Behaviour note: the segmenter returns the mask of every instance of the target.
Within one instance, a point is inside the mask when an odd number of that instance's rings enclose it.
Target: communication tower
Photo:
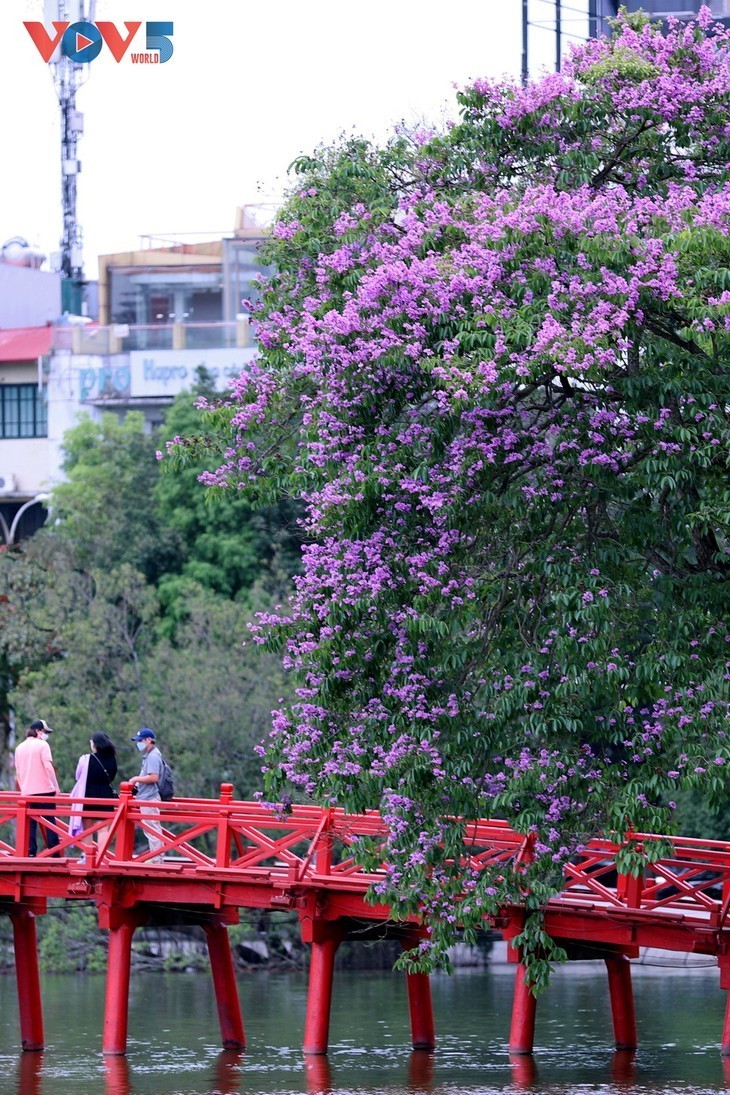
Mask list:
[[[83,237],[77,214],[77,179],[82,166],[78,156],[78,144],[83,131],[83,115],[76,107],[76,92],[88,77],[89,65],[76,62],[59,46],[51,58],[50,68],[61,111],[61,166],[63,233],[60,239],[63,310],[79,314],[82,310],[81,301],[84,282],[83,263]],[[47,27],[54,22],[94,22],[96,0],[44,0],[44,21]]]

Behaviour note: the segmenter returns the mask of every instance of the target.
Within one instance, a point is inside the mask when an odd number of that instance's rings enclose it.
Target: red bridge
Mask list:
[[[388,906],[369,904],[365,894],[383,872],[367,873],[355,864],[348,850],[357,838],[385,833],[378,814],[357,815],[298,805],[282,819],[255,803],[233,800],[232,785],[222,784],[220,800],[180,799],[160,805],[164,845],[159,851],[135,850],[135,834],[145,834],[147,819],[125,783],[107,835],[98,849],[91,838],[111,822],[109,813],[92,814],[93,829],[73,838],[67,834],[74,799],[23,799],[18,793],[0,792],[0,908],[12,918],[23,1050],[43,1049],[43,1025],[35,924],[36,916],[45,912],[48,897],[95,902],[100,926],[110,931],[102,1047],[105,1055],[125,1054],[133,932],[141,925],[200,924],[206,935],[224,1048],[245,1048],[245,1036],[227,928],[238,921],[240,908],[296,911],[303,941],[312,945],[303,1052],[320,1055],[327,1051],[335,953],[341,941],[356,933],[358,938],[397,937],[406,949],[419,944],[424,930],[417,920],[395,920]],[[565,889],[546,907],[546,930],[575,959],[598,958],[606,963],[616,1048],[633,1049],[637,1043],[629,959],[645,946],[717,956],[721,987],[730,989],[730,846],[717,842],[674,837],[673,854],[654,863],[644,877],[621,875],[616,869],[617,844],[595,839],[566,871]],[[513,832],[504,822],[484,820],[467,830],[473,868],[523,861],[530,853],[530,840]],[[533,1050],[536,1002],[527,989],[518,950],[508,949],[517,969],[509,1049],[527,1055]],[[435,1034],[428,975],[406,973],[413,1047],[433,1049]],[[29,822],[53,813],[59,847],[27,857]],[[491,924],[509,941],[523,929],[524,909],[507,906]],[[727,1006],[721,1040],[722,1055],[730,1055],[730,1010]],[[646,843],[659,839],[649,835],[639,838]]]

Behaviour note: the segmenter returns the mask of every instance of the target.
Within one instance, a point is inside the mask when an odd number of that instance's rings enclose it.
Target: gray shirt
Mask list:
[[[140,776],[154,774],[161,775],[162,767],[162,761],[161,754],[158,748],[155,746],[144,754],[140,772]],[[158,783],[138,783],[136,798],[139,801],[160,801]]]

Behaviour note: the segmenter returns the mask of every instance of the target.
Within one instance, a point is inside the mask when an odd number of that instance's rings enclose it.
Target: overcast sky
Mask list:
[[[518,75],[521,55],[521,0],[458,0],[427,4],[420,0],[377,0],[356,4],[337,0],[97,0],[96,18],[112,21],[124,33],[124,20],[143,20],[132,49],[142,48],[146,20],[173,21],[174,54],[166,64],[137,65],[126,55],[118,65],[107,49],[83,69],[89,76],[76,96],[86,129],[79,143],[78,218],[83,231],[85,273],[94,278],[97,254],[137,247],[141,235],[224,234],[233,230],[236,206],[274,198],[285,187],[287,167],[297,155],[350,131],[382,139],[397,122],[456,116],[453,88],[479,76]],[[43,0],[1,0],[0,131],[2,135],[3,169],[0,191],[0,242],[19,234],[49,253],[58,249],[61,227],[59,109],[50,73],[22,24],[25,19],[43,21]],[[532,62],[551,64],[553,44],[549,31],[532,30]],[[538,13],[549,0],[529,0]]]

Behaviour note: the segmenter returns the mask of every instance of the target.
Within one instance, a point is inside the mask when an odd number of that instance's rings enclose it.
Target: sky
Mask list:
[[[439,4],[415,0],[370,0],[366,5],[337,0],[143,0],[97,0],[95,19],[112,21],[123,33],[125,19],[144,21],[128,53],[118,64],[106,47],[83,70],[87,80],[77,93],[76,106],[84,115],[84,132],[79,142],[78,219],[83,232],[85,276],[96,277],[98,254],[135,249],[144,235],[178,238],[213,238],[232,233],[237,206],[278,200],[287,185],[287,168],[297,156],[353,131],[383,141],[395,125],[456,118],[455,89],[478,77],[518,77],[521,58],[521,0],[453,0]],[[49,255],[58,249],[62,229],[59,108],[49,66],[42,60],[23,24],[24,20],[44,21],[44,0],[1,0],[0,33],[4,55],[0,73],[0,134],[4,168],[0,192],[0,243],[20,235]],[[172,21],[174,54],[164,65],[133,65],[129,53],[143,48],[145,21]],[[531,30],[531,61],[552,63],[553,35],[538,27]],[[548,0],[529,0],[534,5],[549,5]]]

